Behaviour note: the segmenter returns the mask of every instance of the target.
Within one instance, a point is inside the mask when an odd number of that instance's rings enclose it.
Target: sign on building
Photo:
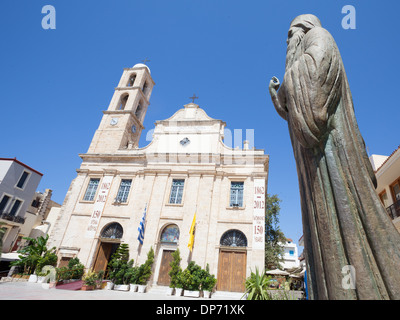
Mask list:
[[[265,190],[265,179],[254,179],[254,187],[253,224],[253,246],[252,244],[253,249],[257,249],[264,250],[265,248],[265,195],[266,197]]]
[[[100,218],[102,214],[105,204],[109,191],[113,177],[114,176],[104,176],[102,180],[94,206],[92,214],[87,227],[86,234],[86,238],[94,238],[99,224]]]

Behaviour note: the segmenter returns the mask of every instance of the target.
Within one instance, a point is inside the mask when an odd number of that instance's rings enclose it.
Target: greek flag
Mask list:
[[[143,215],[142,219],[140,223],[140,225],[138,229],[139,233],[138,238],[137,238],[141,245],[143,245],[144,235],[144,228],[146,216],[147,204],[146,204]]]

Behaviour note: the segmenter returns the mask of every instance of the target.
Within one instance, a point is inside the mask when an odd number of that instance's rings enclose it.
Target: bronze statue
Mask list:
[[[269,89],[274,106],[281,117],[287,120],[297,168],[302,210],[302,216],[309,290],[311,299],[400,299],[400,235],[389,218],[375,191],[376,179],[365,149],[365,145],[356,121],[350,89],[339,50],[331,34],[321,26],[319,19],[313,15],[308,14],[298,16],[291,22],[287,42],[286,68],[282,86],[276,76],[270,81]],[[346,286],[344,281],[346,266],[351,266],[355,272],[354,286]]]

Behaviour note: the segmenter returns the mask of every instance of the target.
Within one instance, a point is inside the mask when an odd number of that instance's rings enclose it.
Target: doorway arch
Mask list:
[[[230,229],[223,234],[220,239],[220,245],[217,284],[217,289],[221,291],[244,292],[245,288],[247,252],[247,238],[244,233],[236,229]]]
[[[109,262],[111,257],[115,252],[120,245],[123,234],[123,227],[117,222],[113,222],[106,225],[100,233],[98,245],[95,255],[93,266],[93,270],[96,272],[103,271],[107,271],[107,266]]]
[[[171,280],[169,274],[168,274],[171,268],[170,266],[170,262],[173,261],[172,252],[176,251],[179,240],[180,232],[179,227],[175,224],[167,224],[161,231],[159,240],[160,244],[159,255],[160,253],[159,264],[157,281],[157,285],[169,286]]]

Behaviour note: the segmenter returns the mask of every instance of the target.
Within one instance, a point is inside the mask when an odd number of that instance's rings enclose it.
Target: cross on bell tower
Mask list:
[[[150,69],[144,64],[140,63],[130,68],[125,68],[118,85],[115,90],[107,111],[103,111],[103,117],[89,148],[88,153],[113,153],[119,150],[137,148],[140,139],[141,133],[144,128],[143,123],[150,102],[149,102],[152,91],[155,84],[150,73]],[[146,58],[143,62],[151,61]]]

